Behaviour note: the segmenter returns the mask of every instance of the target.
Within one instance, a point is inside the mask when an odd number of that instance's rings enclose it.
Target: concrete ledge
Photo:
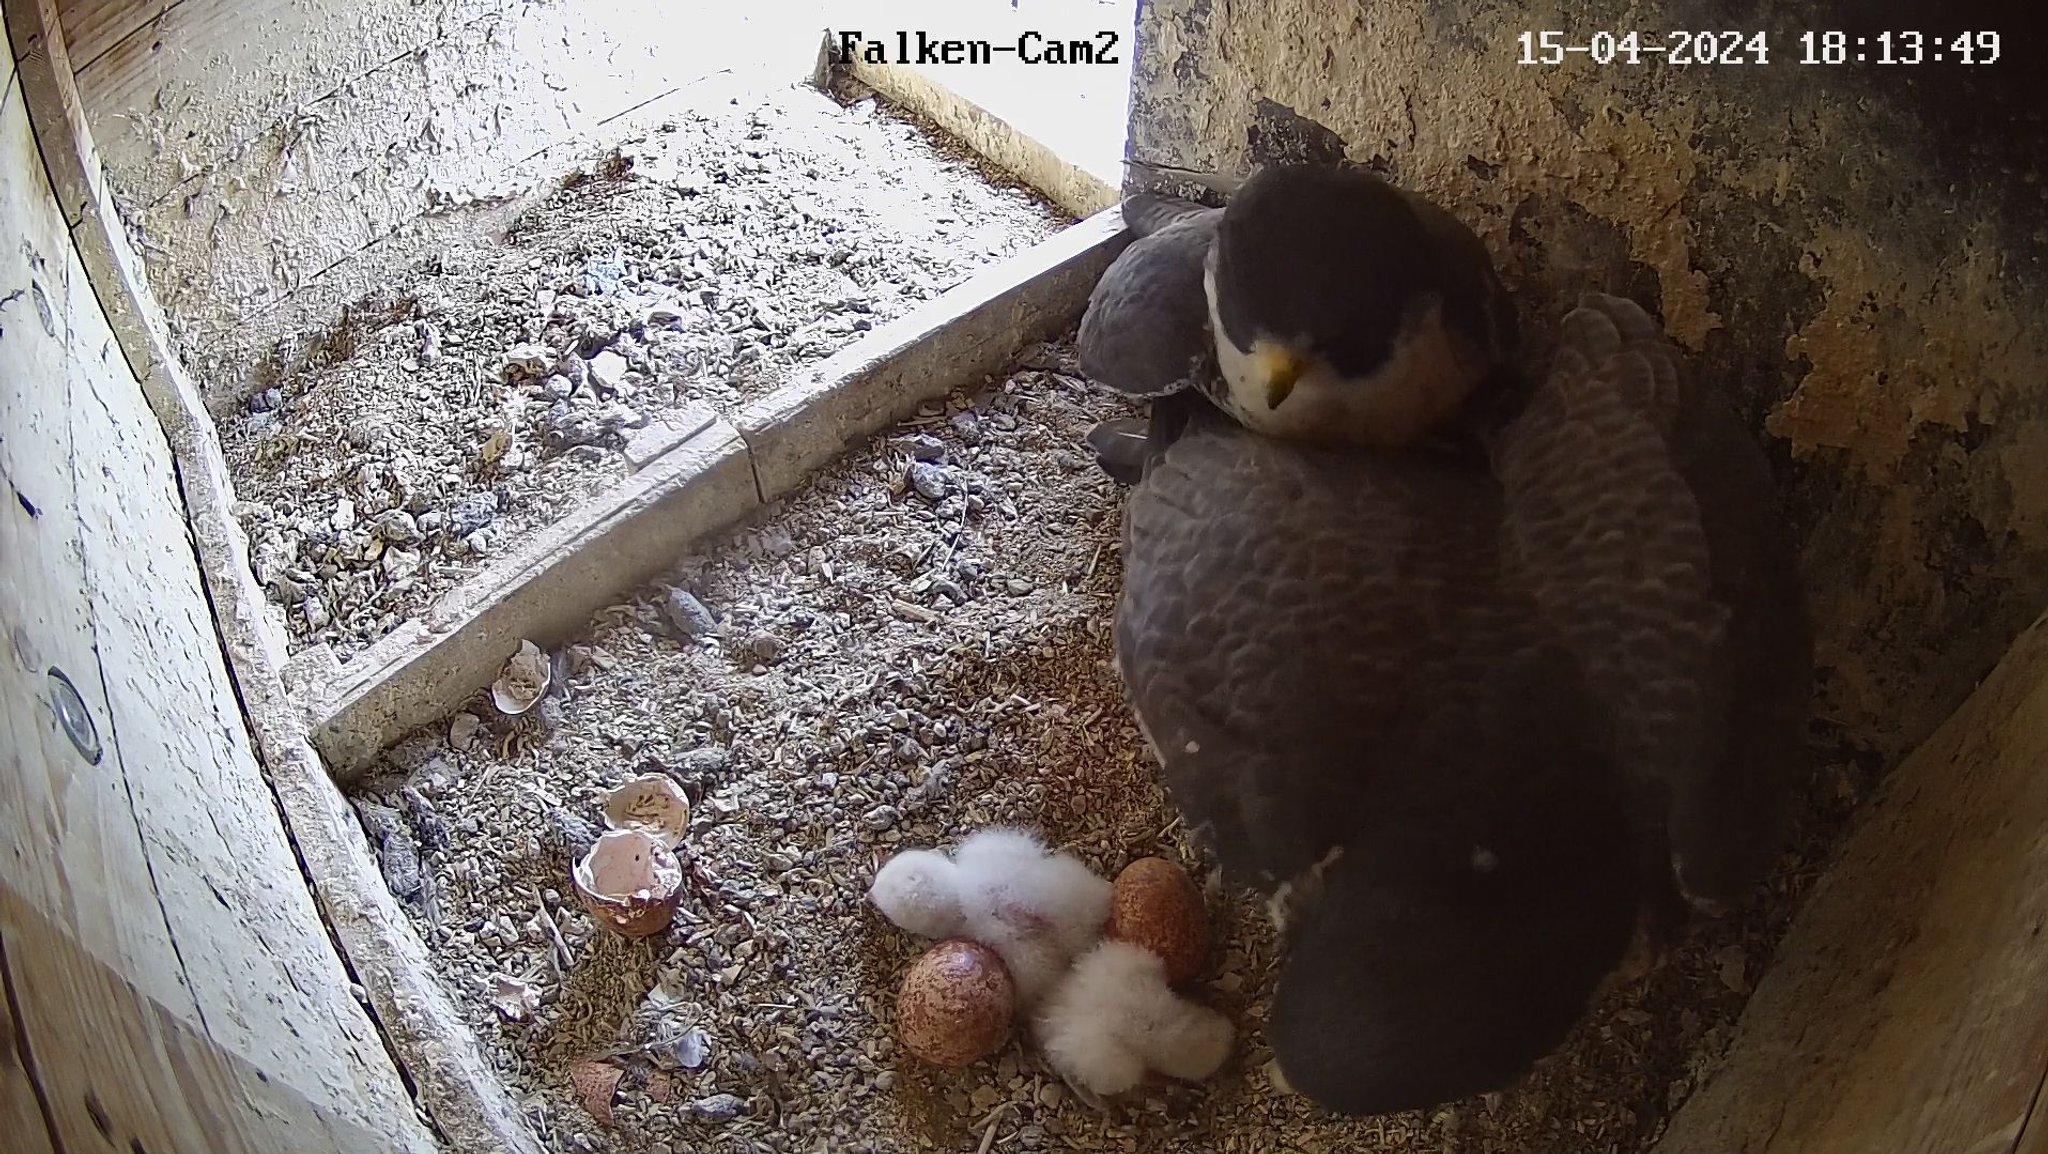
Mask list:
[[[341,667],[331,709],[313,725],[311,739],[336,777],[345,781],[359,774],[391,742],[448,714],[493,678],[525,638],[550,646],[583,629],[594,612],[671,565],[695,539],[744,517],[760,503],[745,446],[735,430],[706,409],[694,409],[682,439],[612,490],[558,521],[435,603],[423,619],[408,622]]]
[[[584,628],[593,613],[653,578],[706,534],[733,524],[789,490],[858,441],[911,414],[919,404],[1008,367],[1031,344],[1057,335],[1076,323],[1094,283],[1125,242],[1120,213],[1113,209],[1074,226],[974,276],[904,317],[883,326],[739,414],[737,429],[701,407],[667,417],[628,444],[628,459],[639,471],[440,599],[422,619],[407,623],[344,665],[323,648],[300,653],[286,672],[311,722],[311,740],[337,779],[352,780],[395,740],[451,712],[493,679],[523,638],[554,645]]]
[[[389,891],[348,805],[305,741],[302,717],[285,692],[280,673],[282,641],[265,623],[263,594],[253,578],[241,529],[229,512],[234,494],[215,431],[194,385],[170,350],[167,329],[101,177],[102,170],[83,116],[53,0],[6,0],[6,17],[39,150],[111,329],[166,435],[224,655],[288,834],[344,960],[366,993],[376,1021],[417,1086],[418,1100],[454,1150],[539,1154],[539,1147],[434,972],[424,945]]]
[[[919,404],[1010,366],[1029,345],[1057,335],[1076,323],[1098,278],[1127,241],[1119,210],[1112,207],[980,273],[907,316],[883,326],[816,367],[810,374],[742,410],[736,423],[750,450],[763,501],[778,498],[859,440],[913,414]]]

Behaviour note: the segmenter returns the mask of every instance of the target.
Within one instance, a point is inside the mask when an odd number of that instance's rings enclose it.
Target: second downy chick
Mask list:
[[[953,856],[965,935],[994,949],[1002,957],[1016,987],[1020,1007],[1035,1005],[1068,968],[1069,962],[1098,941],[1111,909],[1111,883],[1068,854],[1051,852],[1037,836],[1020,829],[998,827],[980,831],[961,843]]]
[[[894,855],[878,871],[868,892],[868,899],[896,926],[922,937],[940,939],[964,933],[967,923],[961,908],[959,875],[955,863],[941,852],[930,850],[907,850]]]
[[[1235,1039],[1231,1022],[1218,1011],[1176,995],[1166,983],[1164,963],[1158,956],[1135,944],[1106,940],[1082,956],[1049,993],[1033,1024],[1048,1061],[1076,1093],[1100,1109],[1100,1099],[1134,1089],[1151,1070],[1184,1081],[1203,1081],[1215,1073],[1227,1059]]]

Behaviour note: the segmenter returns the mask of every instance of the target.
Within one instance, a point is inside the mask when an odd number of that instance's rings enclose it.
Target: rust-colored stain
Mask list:
[[[2039,385],[2048,354],[2038,330],[2029,335],[2000,286],[1999,254],[1981,243],[1966,242],[1934,266],[1902,260],[1866,232],[1824,225],[1807,245],[1800,270],[1823,287],[1823,310],[1787,340],[1784,355],[1809,366],[1797,389],[1771,416],[1766,427],[1803,454],[1821,448],[1845,449],[1870,480],[1883,481],[1904,458],[1915,434],[1930,424],[1963,432],[1971,419],[1996,425],[2001,408]],[[2037,520],[2048,510],[2035,496],[2027,518]]]

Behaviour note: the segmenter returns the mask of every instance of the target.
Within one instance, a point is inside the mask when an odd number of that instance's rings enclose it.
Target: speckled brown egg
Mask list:
[[[1198,976],[1207,961],[1209,939],[1205,906],[1199,889],[1184,870],[1172,862],[1156,856],[1134,860],[1114,879],[1108,936],[1149,949],[1164,961],[1166,978],[1170,985],[1180,986]]]
[[[1000,957],[989,947],[964,939],[949,939],[936,944],[913,964],[900,986],[897,1008],[897,1027],[900,1041],[915,1056],[940,1066],[968,1066],[996,1052],[1005,1043],[1011,1029],[1015,1000],[1014,984]]]

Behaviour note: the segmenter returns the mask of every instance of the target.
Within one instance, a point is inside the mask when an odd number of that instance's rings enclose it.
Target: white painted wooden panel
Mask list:
[[[0,105],[0,343],[0,763],[0,945],[27,1049],[19,1068],[34,1075],[67,1150],[424,1152],[434,1147],[325,933],[252,752],[216,637],[186,527],[168,446],[115,342],[46,181],[17,83]],[[50,668],[69,675],[98,738],[97,760],[75,750],[50,703]],[[17,1119],[21,1088],[0,1080],[10,1130],[41,1126],[41,1118]]]

